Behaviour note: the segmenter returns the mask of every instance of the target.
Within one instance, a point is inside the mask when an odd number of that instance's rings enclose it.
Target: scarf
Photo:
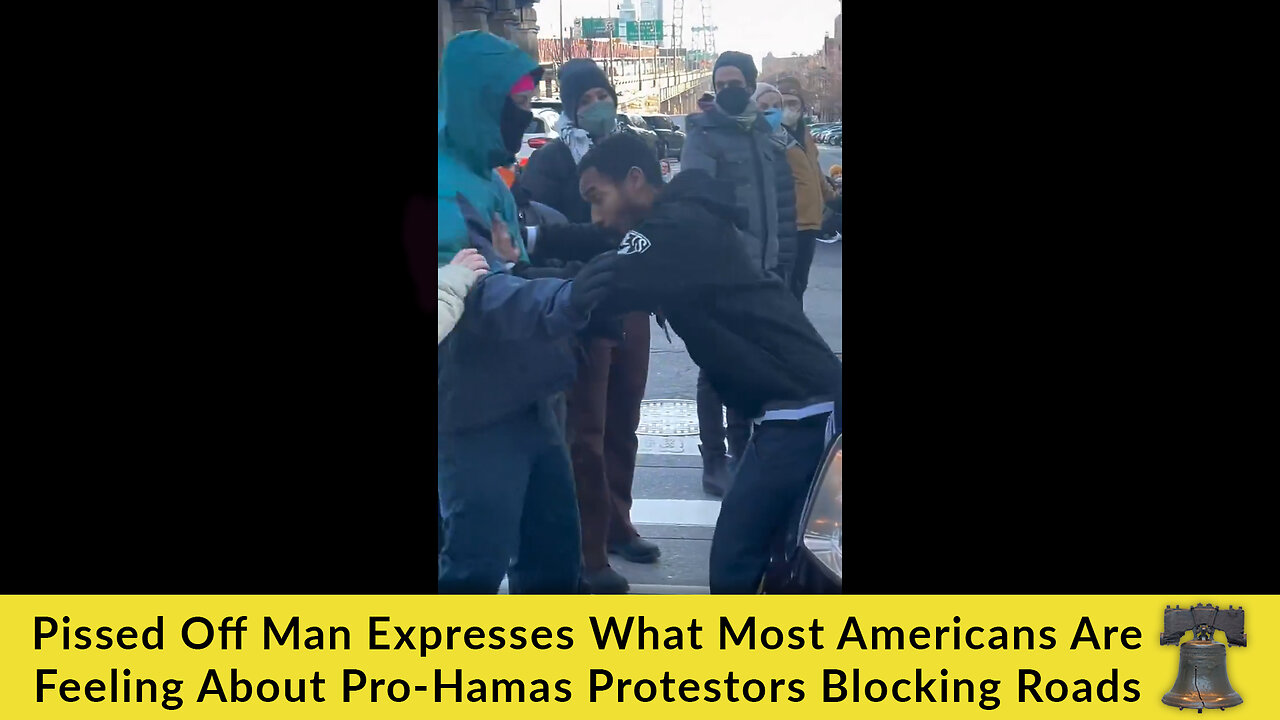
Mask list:
[[[749,99],[746,106],[741,114],[734,116],[736,121],[744,131],[750,131],[754,125],[758,115],[758,108],[754,101]]]
[[[778,129],[771,132],[769,135],[769,139],[785,150],[793,146],[799,146],[799,144],[785,126],[779,125]]]
[[[576,166],[593,146],[593,142],[589,134],[583,129],[576,127],[567,113],[561,113],[555,127],[559,137],[570,150]],[[618,131],[616,120],[609,133],[612,134]]]

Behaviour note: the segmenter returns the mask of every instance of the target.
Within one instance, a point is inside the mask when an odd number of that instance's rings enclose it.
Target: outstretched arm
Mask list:
[[[502,339],[527,339],[548,340],[569,336],[586,325],[589,315],[571,302],[572,281],[551,278],[525,279],[506,273],[493,273],[482,278],[466,298],[465,309],[458,329]]]
[[[593,224],[561,224],[538,227],[532,253],[535,263],[541,263],[549,260],[576,261],[585,262],[602,253],[618,249],[621,234]]]

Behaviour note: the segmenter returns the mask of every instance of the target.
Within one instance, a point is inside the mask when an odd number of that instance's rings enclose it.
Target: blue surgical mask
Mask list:
[[[611,100],[606,101],[597,101],[585,109],[578,112],[576,125],[593,137],[600,137],[608,134],[614,127],[617,121],[616,103]]]
[[[782,113],[781,109],[775,108],[764,112],[763,116],[770,125],[771,130],[777,131],[781,124],[782,120]]]

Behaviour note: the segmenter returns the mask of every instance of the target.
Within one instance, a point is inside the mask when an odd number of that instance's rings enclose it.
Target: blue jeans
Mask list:
[[[562,430],[547,418],[546,408],[528,410],[476,431],[439,434],[438,481],[443,539],[439,560],[438,587],[440,594],[495,594],[504,575],[508,575],[510,593],[577,594],[581,560],[580,524],[572,470]]]
[[[713,538],[710,556],[710,592],[714,594],[750,594],[756,592],[769,561],[773,542],[777,534],[783,531],[797,504],[804,501],[823,455],[827,414],[801,421],[763,423],[755,428],[735,477],[733,486],[723,499]]]

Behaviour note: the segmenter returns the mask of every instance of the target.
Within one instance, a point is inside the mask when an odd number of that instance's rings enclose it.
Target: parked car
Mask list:
[[[619,113],[617,117],[623,131],[636,133],[654,151],[656,158],[661,159],[667,157],[666,143],[648,124],[641,115],[634,113]]]
[[[531,102],[531,106],[534,110],[541,109],[550,109],[559,113],[563,113],[563,105],[560,99],[556,98],[534,98]]]
[[[676,126],[672,117],[658,114],[642,116],[651,128],[656,132],[666,145],[668,157],[679,159],[681,155],[686,134]]]
[[[534,151],[558,137],[555,127],[559,119],[558,111],[548,108],[533,108],[533,117],[525,131],[520,149],[516,156],[517,162],[522,167]]]

